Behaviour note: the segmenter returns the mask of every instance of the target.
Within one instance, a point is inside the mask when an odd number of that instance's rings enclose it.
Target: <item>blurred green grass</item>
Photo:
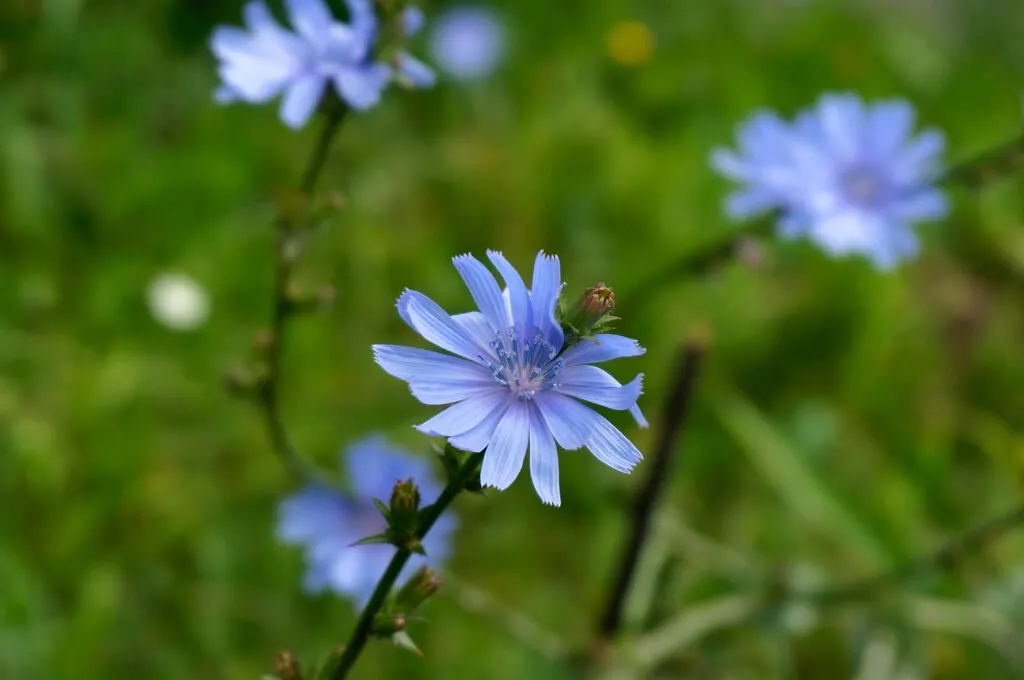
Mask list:
[[[14,678],[257,678],[281,647],[308,659],[344,639],[356,616],[346,601],[300,593],[301,555],[273,541],[274,504],[294,487],[270,451],[256,413],[221,390],[221,373],[243,357],[268,314],[274,196],[297,179],[316,131],[288,132],[273,108],[214,106],[215,71],[204,41],[215,23],[239,21],[240,2],[15,2],[0,9],[0,530],[0,676]],[[417,342],[394,313],[393,301],[404,286],[423,291],[454,312],[471,304],[449,260],[455,253],[500,248],[522,269],[540,249],[559,254],[570,292],[602,280],[622,292],[691,249],[733,230],[719,210],[726,187],[706,166],[710,147],[731,143],[735,123],[762,105],[790,114],[829,89],[911,98],[924,122],[947,132],[952,160],[1012,137],[1020,130],[1024,17],[1011,3],[937,2],[543,2],[500,2],[512,39],[509,61],[492,80],[468,88],[446,83],[429,92],[392,92],[377,110],[349,119],[329,162],[322,187],[344,192],[348,206],[311,247],[300,278],[338,287],[332,311],[295,322],[285,356],[284,415],[302,451],[331,470],[343,445],[374,429],[427,455],[428,443],[408,427],[431,412],[371,362],[371,342]],[[764,266],[732,265],[713,275],[619,298],[620,331],[641,340],[649,353],[611,368],[620,378],[646,372],[645,409],[654,427],[678,342],[694,327],[711,327],[715,345],[661,514],[739,555],[742,571],[695,551],[672,530],[658,530],[649,555],[649,602],[633,602],[632,633],[749,589],[791,567],[837,583],[908,557],[1018,501],[1024,456],[1021,345],[1024,244],[1020,177],[975,194],[957,193],[954,217],[924,229],[923,257],[892,274],[879,274],[861,260],[832,261],[807,244],[767,244]],[[1020,536],[1010,536],[945,577],[908,583],[908,592],[974,607],[919,621],[889,601],[820,615],[815,626],[731,625],[673,655],[657,677],[731,678],[854,677],[873,644],[890,645],[918,678],[1016,678],[1024,671],[971,617],[982,607],[1018,632],[1024,623]],[[524,475],[508,492],[460,500],[461,532],[451,571],[581,649],[592,631],[622,535],[633,477],[619,477],[581,452],[562,455],[563,508],[541,507]],[[468,611],[453,584],[411,629],[427,660],[374,644],[356,670],[359,677],[563,678],[566,671],[509,635],[502,622]],[[214,313],[200,330],[182,335],[156,325],[145,307],[145,285],[164,270],[186,271],[208,289]],[[615,64],[605,51],[608,32],[623,19],[646,22],[656,39],[651,59],[633,68]],[[626,429],[646,452],[653,434]]]

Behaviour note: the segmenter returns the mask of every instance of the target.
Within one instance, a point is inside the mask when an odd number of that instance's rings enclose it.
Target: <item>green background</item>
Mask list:
[[[499,248],[523,271],[540,248],[559,255],[570,294],[602,280],[618,291],[619,332],[640,339],[648,354],[608,365],[621,380],[645,372],[648,432],[616,412],[611,419],[649,453],[680,340],[697,331],[713,338],[697,398],[629,605],[616,678],[1018,678],[1024,676],[1024,538],[1012,533],[957,562],[951,572],[908,579],[900,588],[838,608],[785,607],[779,616],[746,617],[745,600],[768,586],[825,587],[890,567],[1019,502],[1024,460],[1024,314],[1024,242],[1020,177],[1007,177],[978,191],[954,190],[952,217],[922,229],[922,257],[884,275],[860,258],[832,260],[809,244],[765,241],[759,262],[732,262],[712,273],[642,288],[644,278],[736,228],[720,212],[727,185],[707,168],[709,149],[732,142],[736,124],[760,106],[790,115],[828,90],[909,98],[923,122],[947,133],[951,161],[999,144],[1021,131],[1024,13],[1012,2],[690,0],[510,0],[500,5],[509,31],[509,59],[492,79],[468,87],[446,82],[428,92],[391,91],[377,109],[347,119],[320,186],[344,193],[348,205],[310,243],[299,281],[338,289],[332,309],[294,322],[286,349],[283,394],[287,424],[304,455],[334,471],[343,445],[376,430],[427,456],[430,443],[409,426],[432,413],[371,361],[371,342],[423,344],[398,318],[392,303],[404,287],[423,291],[454,313],[472,304],[449,258]],[[296,487],[270,449],[255,410],[222,390],[222,373],[245,359],[269,312],[275,195],[296,182],[316,137],[316,124],[294,134],[276,120],[276,106],[214,105],[215,65],[206,43],[214,24],[240,22],[240,3],[203,0],[151,2],[6,0],[0,16],[0,677],[15,679],[142,678],[259,678],[282,648],[310,660],[344,639],[356,618],[349,602],[301,593],[302,555],[273,540],[275,504]],[[561,455],[562,508],[542,507],[524,473],[508,492],[458,499],[462,527],[443,590],[411,629],[425,660],[376,642],[361,660],[353,677],[565,679],[569,671],[545,649],[586,650],[626,532],[629,498],[646,469],[621,477],[581,451]],[[179,334],[157,324],[146,309],[145,286],[164,270],[193,276],[210,294],[213,314],[200,330]],[[651,59],[630,67],[609,58],[607,33],[622,20],[642,20],[654,33]],[[549,631],[542,643],[522,639],[520,616]]]

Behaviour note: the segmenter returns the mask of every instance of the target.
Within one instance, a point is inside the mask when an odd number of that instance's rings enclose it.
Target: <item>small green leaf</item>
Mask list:
[[[351,547],[361,545],[373,544],[390,543],[391,541],[386,533],[380,533],[363,538],[352,543],[347,547]]]
[[[422,658],[424,656],[407,632],[403,630],[393,634],[391,638],[394,644],[399,647],[407,650]]]
[[[379,511],[386,520],[390,521],[390,510],[387,504],[380,499],[374,498],[373,501]]]
[[[884,546],[877,537],[850,508],[846,507],[793,446],[781,436],[770,421],[752,404],[738,393],[723,390],[709,399],[711,407],[726,430],[746,452],[750,463],[767,483],[774,487],[779,496],[791,509],[796,519],[809,525],[824,535],[838,540],[872,568],[879,569],[888,567],[892,561]]]

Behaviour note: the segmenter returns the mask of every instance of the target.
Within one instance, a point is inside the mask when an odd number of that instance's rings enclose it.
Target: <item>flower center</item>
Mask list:
[[[490,344],[495,354],[497,362],[484,357],[495,379],[518,398],[526,400],[531,399],[537,392],[557,389],[560,385],[554,380],[562,369],[564,362],[560,359],[555,359],[556,350],[539,332],[528,342],[522,343],[515,328],[510,328],[505,331],[498,331]]]
[[[850,200],[866,206],[874,206],[881,202],[885,193],[885,185],[878,173],[869,168],[861,166],[849,169],[843,175],[841,179],[842,186]]]

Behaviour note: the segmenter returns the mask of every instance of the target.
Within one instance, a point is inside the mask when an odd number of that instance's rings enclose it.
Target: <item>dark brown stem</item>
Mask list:
[[[646,476],[634,499],[630,514],[630,529],[622,553],[619,566],[596,631],[598,647],[613,639],[621,626],[622,614],[629,588],[638,565],[644,543],[649,535],[651,519],[658,500],[670,475],[670,470],[686,420],[694,399],[696,381],[706,349],[706,343],[690,341],[685,344],[678,360],[670,393],[665,403],[661,421],[661,429],[650,464],[646,468]]]

